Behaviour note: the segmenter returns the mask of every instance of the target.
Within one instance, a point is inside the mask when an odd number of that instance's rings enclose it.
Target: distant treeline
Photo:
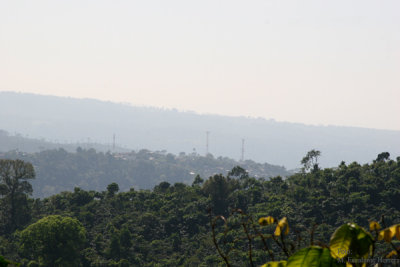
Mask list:
[[[188,184],[192,183],[196,175],[203,177],[208,177],[215,174],[225,173],[239,164],[248,171],[251,176],[258,177],[287,176],[291,173],[283,167],[271,165],[266,163],[262,164],[247,160],[243,162],[238,162],[232,159],[219,157],[215,158],[210,154],[206,157],[194,153],[190,154],[181,153],[177,155],[164,152],[154,152],[147,150],[134,151],[127,153],[98,152],[93,149],[85,149],[79,148],[73,153],[63,149],[47,150],[35,153],[27,153],[15,151],[0,153],[0,158],[19,159],[32,163],[36,171],[36,178],[32,183],[35,197],[44,197],[65,191],[70,191],[77,187],[87,190],[102,190],[109,184],[113,182],[118,183],[121,191],[127,191],[131,188],[140,189],[150,189],[161,182],[165,181],[171,183],[180,182]]]

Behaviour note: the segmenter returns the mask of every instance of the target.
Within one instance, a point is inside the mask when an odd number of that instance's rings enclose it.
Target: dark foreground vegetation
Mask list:
[[[28,196],[33,191],[30,182],[35,175],[32,164],[19,160],[0,160],[0,192],[1,196],[0,255],[26,266],[210,266],[225,265],[227,257],[230,266],[258,266],[267,262],[285,260],[298,249],[307,247],[311,244],[318,245],[317,252],[323,255],[336,228],[348,222],[354,222],[368,230],[372,219],[379,222],[383,228],[400,222],[400,157],[392,161],[387,153],[382,153],[370,164],[361,165],[355,162],[350,164],[343,162],[336,168],[319,169],[316,160],[320,153],[309,153],[303,160],[304,170],[285,179],[278,176],[267,180],[250,177],[244,169],[235,166],[226,176],[219,174],[204,180],[198,175],[191,184],[161,182],[151,190],[132,190],[120,193],[118,184],[110,183],[104,191],[86,191],[76,187],[73,192],[63,192],[44,199],[33,199]],[[390,242],[376,246],[376,254],[387,255],[399,245],[393,238],[396,232],[390,235]],[[282,230],[277,243],[271,235],[280,224]],[[271,218],[282,219],[287,219],[275,222],[274,226],[269,225]],[[256,238],[257,231],[261,232],[265,239]],[[345,231],[362,231],[356,226]],[[285,244],[285,248],[280,247],[278,243]],[[270,254],[265,248],[265,244],[270,250]]]

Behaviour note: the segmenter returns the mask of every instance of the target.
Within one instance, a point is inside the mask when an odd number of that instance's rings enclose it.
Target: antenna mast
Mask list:
[[[113,152],[115,152],[115,132],[113,135]]]
[[[209,153],[209,133],[211,132],[207,131],[206,132],[206,157]]]
[[[244,161],[244,147],[245,139],[242,139],[242,144],[241,157],[241,161]]]

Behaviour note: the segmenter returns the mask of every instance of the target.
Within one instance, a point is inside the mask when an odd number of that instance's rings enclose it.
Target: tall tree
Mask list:
[[[27,204],[28,206],[27,195],[32,194],[32,186],[27,180],[35,178],[35,173],[32,164],[21,160],[16,160],[0,159],[0,183],[1,207],[2,217],[6,220],[5,223],[6,232],[9,233],[29,220]]]
[[[388,152],[383,152],[379,154],[378,155],[376,161],[376,162],[380,162],[388,160],[390,157],[390,153]]]
[[[64,217],[57,215],[51,215],[41,219],[35,223],[30,225],[20,233],[21,245],[21,251],[29,258],[33,260],[38,260],[41,266],[78,266],[79,260],[79,254],[86,241],[86,230],[77,219],[69,217]]]
[[[301,164],[303,165],[303,170],[308,170],[312,168],[315,170],[318,170],[318,158],[321,154],[321,152],[317,150],[313,149],[311,151],[307,152],[306,156],[301,160]]]
[[[204,184],[202,188],[203,192],[211,198],[213,211],[216,214],[222,214],[226,215],[229,203],[228,198],[230,193],[239,188],[239,184],[238,181],[229,177],[225,177],[220,174],[219,175],[215,175],[209,178]]]

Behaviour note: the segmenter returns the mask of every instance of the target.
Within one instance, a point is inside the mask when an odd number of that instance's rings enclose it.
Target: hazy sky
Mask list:
[[[0,0],[0,90],[38,93],[62,96],[85,97],[150,106],[166,107],[199,112],[271,118],[281,121],[301,122],[309,124],[346,125],[400,130],[400,0],[348,0],[316,1],[300,0],[224,1],[212,0],[190,1],[160,0],[124,1],[114,0],[22,1]]]

